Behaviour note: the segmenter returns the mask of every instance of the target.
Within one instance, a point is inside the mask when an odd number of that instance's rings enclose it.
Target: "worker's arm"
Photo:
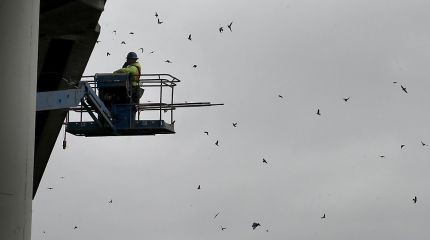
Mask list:
[[[129,73],[131,75],[135,76],[139,75],[139,72],[136,66],[130,65],[128,67],[119,69],[114,72],[115,73]]]

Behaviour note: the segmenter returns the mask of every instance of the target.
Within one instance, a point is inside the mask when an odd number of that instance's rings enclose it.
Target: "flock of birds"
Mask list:
[[[166,22],[160,18],[159,14],[155,11],[156,23],[160,25]],[[263,226],[258,222],[253,222],[250,226],[253,230],[258,229],[256,228]],[[400,85],[401,90],[406,94],[408,93],[406,86]],[[322,111],[318,108],[315,113],[318,116],[322,116]],[[231,33],[232,29],[233,22],[230,22],[227,27]],[[346,103],[348,103],[351,97],[345,97],[341,99]],[[268,159],[262,158],[262,163],[267,165],[269,164]],[[224,33],[224,27],[222,26],[218,28],[219,33]],[[417,196],[414,196],[412,199],[413,204],[417,204]],[[224,231],[228,229],[228,228],[222,225],[221,225],[219,230]],[[187,37],[188,40],[191,41],[194,39],[191,33]],[[217,218],[221,212],[217,212],[213,217],[213,220]],[[233,122],[232,125],[234,128],[238,127],[238,122]],[[219,140],[216,140],[214,144],[218,147],[220,146]],[[143,47],[136,49],[142,53],[144,52],[144,48]],[[172,60],[167,59],[163,62],[171,64]],[[429,146],[421,140],[422,147]],[[319,217],[322,219],[326,219],[326,213]],[[198,185],[196,190],[201,190],[203,186]],[[284,95],[278,94],[278,98],[283,99]],[[126,42],[125,41],[121,41],[120,44],[125,46]],[[113,200],[111,199],[106,203],[113,204]],[[74,225],[73,229],[76,230],[78,229],[78,225]],[[399,147],[402,149],[407,145],[403,144]],[[117,30],[113,30],[113,34],[117,35]],[[106,56],[110,56],[111,54],[110,52],[106,52]],[[207,131],[202,132],[208,136],[209,132]],[[379,155],[380,158],[385,158],[385,155]],[[48,187],[47,190],[53,190],[53,187]],[[129,35],[134,35],[134,32],[129,32]],[[191,67],[197,68],[196,63]],[[149,54],[155,53],[155,51],[150,51]],[[100,43],[102,41],[98,40],[96,43]],[[269,232],[269,228],[264,231]],[[397,82],[393,82],[393,84],[397,84]],[[43,231],[44,235],[47,231]],[[59,178],[64,179],[64,176]]]
[[[157,20],[157,24],[162,24],[165,22],[160,19],[158,12],[155,12],[155,15],[154,15]],[[231,33],[233,31],[232,28],[233,22],[230,22],[227,26]],[[218,28],[219,33],[221,33],[224,31],[224,27],[222,26]],[[192,34],[188,34],[187,40],[192,41]],[[168,63],[173,63],[171,60],[167,59],[163,62]],[[142,48],[137,49],[142,53],[144,52],[144,48],[140,47]],[[120,45],[125,45],[126,43],[125,41],[121,41]],[[106,53],[106,56],[110,56],[111,54],[108,50]],[[113,30],[112,34],[113,33],[115,35],[117,34],[117,30]],[[134,32],[129,32],[129,35],[134,35]],[[150,51],[149,54],[151,54],[155,53],[155,51]],[[196,68],[197,68],[197,65],[195,64],[191,67]],[[97,40],[96,43],[100,43],[101,41],[102,40]]]
[[[258,226],[261,226],[261,224],[257,222],[253,222],[251,226],[254,231]],[[407,94],[408,93],[406,88],[402,85],[400,86],[402,91]],[[350,100],[350,97],[345,97],[341,99],[346,103]],[[322,114],[320,109],[317,109],[317,110],[315,114],[319,116],[323,115]],[[417,202],[417,195],[412,198],[413,203],[416,204]],[[420,141],[420,142],[423,147],[428,146],[427,144],[422,141]],[[262,162],[262,163],[267,164],[268,164],[267,160],[263,157]],[[326,213],[325,213],[319,218],[323,219],[326,219]],[[232,123],[233,127],[237,127],[238,122],[234,122]],[[278,94],[278,98],[284,99],[283,95]],[[219,140],[216,140],[215,145],[219,147]],[[402,149],[406,146],[405,144],[401,144],[400,148]],[[209,135],[209,131],[204,131],[203,133],[207,135]],[[385,158],[385,155],[379,155],[380,158]],[[198,185],[197,190],[201,189],[201,185]],[[221,226],[221,230],[225,230],[226,228]],[[216,216],[220,213],[217,213],[214,218],[216,218]],[[397,82],[393,82],[393,84],[397,84]],[[270,230],[266,229],[266,233]]]

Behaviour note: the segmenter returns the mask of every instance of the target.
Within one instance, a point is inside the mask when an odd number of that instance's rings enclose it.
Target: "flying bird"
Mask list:
[[[266,159],[263,158],[263,163],[268,164],[268,161],[267,163]]]
[[[155,51],[151,51],[150,54],[156,53],[155,52]]]
[[[221,213],[219,212],[212,218],[214,219]]]
[[[207,131],[203,132],[207,135],[208,135],[208,132]]]
[[[53,188],[51,187],[49,187],[46,189],[53,190]]]
[[[321,219],[325,219],[326,218],[326,214],[324,212],[324,214],[321,218]]]
[[[401,87],[401,89],[406,93],[408,93],[406,87],[405,88],[402,84]]]
[[[190,40],[191,42],[192,38],[191,33],[190,35],[189,33],[188,40]]]
[[[320,110],[321,109],[318,109],[316,114],[319,115],[321,115]]]
[[[122,41],[121,44],[126,44],[125,41]]]
[[[221,230],[223,231],[227,228],[226,227],[221,226]]]
[[[162,20],[161,22],[159,18],[158,17],[157,22],[158,24],[162,24],[163,22]]]
[[[108,203],[112,203],[113,202],[112,198]]]
[[[199,184],[197,188],[199,191],[201,188],[201,186]]]
[[[414,204],[416,204],[417,200],[417,199],[416,195],[412,200],[413,200]]]
[[[283,96],[282,95],[278,95],[279,98],[283,98]]]
[[[117,31],[115,30],[113,32],[116,36]]]
[[[159,13],[155,12],[155,17],[158,18],[158,14]]]
[[[404,147],[406,146],[403,144],[400,146],[402,150],[403,146]]]
[[[237,127],[237,123],[238,125],[237,121],[236,123],[232,123],[233,127]]]
[[[219,142],[218,139],[215,143],[216,146],[219,146]]]
[[[421,141],[422,146],[427,146],[427,144]]]
[[[194,63],[193,68],[197,68],[197,64],[196,66]]]
[[[223,27],[220,27],[219,30],[220,34],[221,33],[224,31]]]
[[[233,22],[232,22],[226,27],[228,27],[231,32],[232,32],[232,29],[231,29]]]
[[[140,50],[141,50],[142,54],[143,53],[144,49],[142,48],[137,49]]]
[[[108,56],[112,55],[108,52],[105,54]]]
[[[173,63],[169,60],[165,60],[166,63]]]
[[[349,97],[348,98],[344,98],[342,99],[346,102],[349,102],[347,101],[351,98]]]
[[[381,155],[378,157],[382,158],[385,158],[385,155]]]
[[[397,84],[397,81],[393,81],[393,84]]]
[[[135,33],[133,32],[129,32],[130,35],[133,35]]]
[[[255,228],[259,227],[257,226],[262,226],[260,225],[262,224],[254,222],[252,225],[253,230],[255,230]]]
[[[74,229],[78,229],[78,228],[75,224]]]

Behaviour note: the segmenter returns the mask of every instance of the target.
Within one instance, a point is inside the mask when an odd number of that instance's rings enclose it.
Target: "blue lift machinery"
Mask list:
[[[130,75],[126,73],[115,74],[111,73],[99,73],[92,76],[83,76],[76,88],[65,90],[42,92],[37,92],[37,111],[51,110],[56,109],[65,109],[80,113],[80,121],[71,122],[68,113],[65,123],[65,131],[74,135],[90,137],[111,136],[147,135],[166,134],[175,134],[174,126],[173,113],[175,109],[185,107],[203,107],[207,106],[224,105],[222,104],[213,104],[209,102],[177,103],[173,103],[174,92],[174,88],[181,81],[175,77],[168,74],[144,74],[140,75],[139,84],[138,88],[131,86]],[[159,100],[143,103],[139,100],[145,90],[149,90],[151,88],[158,88]],[[141,112],[158,111],[158,117],[154,120],[140,120]],[[169,122],[162,119],[162,114],[168,114]],[[84,120],[84,112],[90,116],[89,120]],[[166,98],[166,94],[168,99],[167,102],[163,102]],[[65,141],[63,141],[63,148],[65,148]],[[139,96],[132,96],[136,94]]]

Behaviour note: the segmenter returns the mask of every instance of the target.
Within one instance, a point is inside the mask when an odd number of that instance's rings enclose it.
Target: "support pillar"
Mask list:
[[[39,10],[40,0],[0,0],[0,7],[0,102],[2,109],[0,116],[0,239],[15,240],[30,240],[31,236],[32,202],[35,118],[37,74],[39,19]]]

